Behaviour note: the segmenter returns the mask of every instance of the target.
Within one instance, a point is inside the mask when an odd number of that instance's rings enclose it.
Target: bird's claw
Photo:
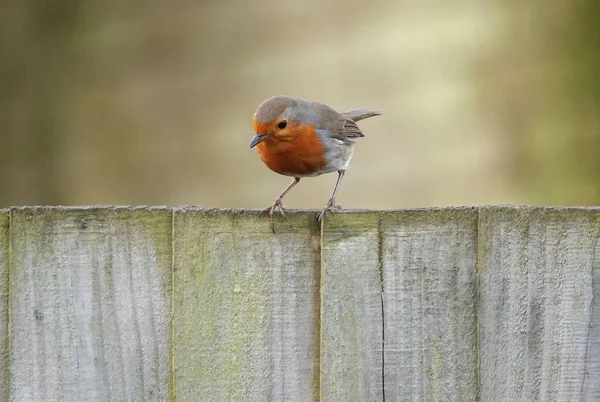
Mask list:
[[[270,217],[270,227],[273,233],[275,233],[275,230],[273,217],[275,210],[278,210],[284,219],[286,218],[282,201],[279,197],[272,205],[264,209],[260,212],[262,214],[268,212]]]
[[[317,222],[320,223],[322,222],[325,216],[326,212],[331,211],[329,212],[333,212],[336,210],[342,210],[342,206],[341,205],[336,203],[334,199],[333,198],[328,201],[328,202],[324,208],[318,213],[317,218]]]

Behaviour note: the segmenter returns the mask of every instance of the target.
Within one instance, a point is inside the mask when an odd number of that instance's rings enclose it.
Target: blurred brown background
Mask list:
[[[497,203],[568,204],[600,204],[600,33],[600,2],[588,0],[402,1],[207,1],[4,0],[0,4],[0,207],[29,204],[155,204],[261,208],[269,205],[291,180],[267,170],[248,144],[252,136],[251,117],[258,104],[271,95],[288,94],[324,102],[337,109],[369,108],[381,111],[383,116],[360,123],[366,137],[360,141],[337,200],[346,208],[389,208]],[[333,174],[304,180],[285,198],[287,208],[321,208],[330,196],[337,176]]]

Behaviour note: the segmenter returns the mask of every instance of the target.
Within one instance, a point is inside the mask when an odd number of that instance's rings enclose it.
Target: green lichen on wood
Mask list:
[[[378,231],[379,225],[379,213],[372,211],[357,211],[345,212],[335,212],[327,214],[324,221],[324,230],[327,235],[323,241],[327,243],[333,243],[338,241],[345,240],[351,237],[364,235],[365,233],[373,230]]]
[[[10,388],[9,383],[9,357],[8,310],[8,304],[9,290],[8,286],[9,272],[9,242],[10,238],[9,231],[10,214],[9,210],[4,209],[0,209],[0,400],[9,400],[9,392]]]
[[[400,224],[407,227],[421,227],[425,225],[455,224],[459,225],[470,224],[477,219],[478,207],[447,207],[445,208],[420,208],[400,210],[382,211],[374,211],[377,215],[381,217],[382,223],[395,225]]]
[[[274,390],[281,389],[284,394],[272,395],[273,399],[292,398],[313,399],[317,397],[318,383],[318,323],[317,316],[318,289],[316,283],[319,253],[319,235],[314,213],[288,212],[285,220],[276,215],[276,234],[271,233],[267,216],[258,217],[258,212],[218,210],[203,210],[182,208],[175,211],[174,277],[176,289],[174,311],[175,396],[180,399],[198,400],[209,394],[216,400],[254,400],[269,395]],[[286,378],[291,367],[301,367],[301,378]],[[283,304],[299,309],[291,322]],[[272,348],[281,348],[286,357],[276,354]],[[283,343],[278,333],[284,334],[287,340]],[[296,353],[303,353],[303,358],[297,358]]]

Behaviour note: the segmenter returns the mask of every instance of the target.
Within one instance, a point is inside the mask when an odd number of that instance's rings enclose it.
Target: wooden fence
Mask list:
[[[287,221],[277,221],[277,234],[271,233],[266,219],[255,212],[178,208],[37,208],[0,210],[0,400],[27,401],[231,401],[392,401],[403,400],[426,401],[587,401],[600,400],[600,208],[489,207],[341,213],[328,216],[322,228],[314,222],[315,212],[289,212]]]

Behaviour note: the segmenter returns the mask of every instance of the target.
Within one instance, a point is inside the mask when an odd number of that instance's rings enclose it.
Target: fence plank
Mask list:
[[[163,401],[168,399],[170,391],[171,298],[171,214],[168,210],[96,208],[71,209],[57,208],[18,208],[12,210],[11,235],[11,290],[12,337],[11,385],[13,401],[31,401],[132,400]]]
[[[383,401],[383,357],[382,280],[379,253],[379,218],[377,213],[328,214],[323,226],[321,293],[321,372],[321,401]]]
[[[319,356],[318,333],[320,236],[314,213],[288,212],[286,222],[278,220],[276,235],[271,232],[266,218],[258,218],[256,213],[181,209],[175,212],[174,284],[177,290],[174,300],[175,397],[179,400],[250,401],[273,400],[318,400]]]
[[[0,401],[8,401],[10,393],[9,372],[9,349],[8,326],[8,292],[9,258],[9,210],[0,210]]]
[[[382,215],[382,228],[384,291],[385,354],[384,359],[386,400],[475,401],[477,396],[477,371],[476,272],[477,250],[477,210],[472,208],[435,209],[406,211]]]
[[[600,338],[598,314],[600,291],[599,275],[600,267],[600,209],[495,208],[480,209],[479,241],[480,299],[481,400],[598,400],[600,396]]]

